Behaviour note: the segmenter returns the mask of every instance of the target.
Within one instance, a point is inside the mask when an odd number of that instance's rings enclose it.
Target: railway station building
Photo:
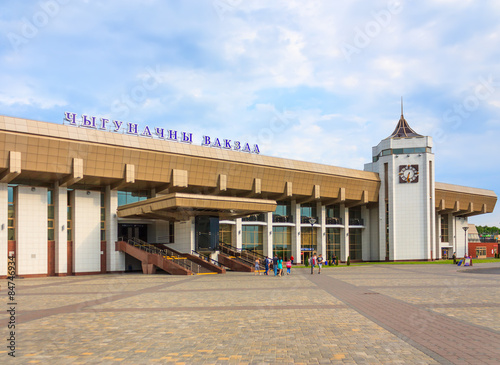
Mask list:
[[[415,133],[402,114],[393,133],[372,149],[372,161],[359,170],[261,155],[258,145],[204,135],[199,146],[191,133],[126,123],[85,115],[64,113],[64,123],[58,124],[5,116],[0,117],[0,276],[6,276],[9,258],[15,258],[17,275],[28,276],[78,275],[145,270],[145,258],[127,249],[126,242],[138,242],[168,248],[178,253],[195,256],[201,253],[218,262],[225,261],[221,246],[266,256],[294,257],[296,263],[305,262],[313,252],[328,258],[335,256],[343,261],[379,261],[431,260],[465,255],[469,216],[493,212],[497,198],[493,191],[435,181],[435,168],[432,138]]]

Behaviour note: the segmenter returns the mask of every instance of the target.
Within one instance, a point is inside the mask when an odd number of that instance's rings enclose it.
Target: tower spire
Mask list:
[[[423,136],[419,134],[414,131],[409,125],[405,119],[403,115],[403,98],[401,95],[401,116],[396,127],[394,131],[388,138],[404,138],[417,137],[421,137]]]

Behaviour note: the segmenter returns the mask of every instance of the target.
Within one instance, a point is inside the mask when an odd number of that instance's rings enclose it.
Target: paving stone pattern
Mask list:
[[[3,281],[0,296],[0,338],[5,342],[0,348],[0,364],[117,364],[331,364],[500,364],[500,312],[498,302],[500,295],[500,265],[495,264],[474,265],[474,272],[451,265],[378,265],[324,268],[321,274],[310,275],[309,269],[293,269],[290,276],[278,277],[229,272],[224,275],[208,275],[184,277],[134,274],[16,279],[16,359],[8,357],[7,343],[8,299]],[[479,276],[481,268],[487,269]]]

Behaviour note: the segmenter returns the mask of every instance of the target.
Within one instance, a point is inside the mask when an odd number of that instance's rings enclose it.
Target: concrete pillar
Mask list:
[[[5,276],[7,275],[8,251],[8,184],[4,183],[0,183],[0,207],[3,207],[0,210],[0,275]]]
[[[233,246],[235,246],[240,249],[242,249],[242,219],[237,217],[236,222],[235,228],[236,232],[236,240],[237,241],[233,242]]]
[[[349,255],[349,210],[344,204],[340,204],[340,213],[344,226],[340,233],[340,260],[346,262]]]
[[[370,249],[371,244],[370,239],[370,221],[371,223],[370,214],[370,210],[365,206],[361,206],[361,216],[364,222],[364,229],[362,229],[362,261],[368,261],[372,260]]]
[[[298,264],[302,262],[301,251],[301,236],[300,238],[301,230],[301,223],[300,204],[297,204],[295,200],[292,200],[291,205],[291,210],[295,226],[292,230],[292,235],[291,239],[292,243],[292,254],[295,259],[294,261]]]
[[[125,255],[123,252],[115,251],[115,243],[118,239],[118,219],[116,214],[118,206],[118,191],[110,189],[110,186],[106,186],[105,191],[104,200],[106,219],[105,223],[106,231],[106,238],[107,262],[106,266],[108,271],[114,272],[119,271],[125,271]]]
[[[55,274],[66,274],[67,272],[67,229],[67,199],[68,193],[66,187],[59,187],[57,181],[54,185],[54,228],[55,250]]]
[[[272,218],[273,213],[271,212],[267,212],[269,213],[265,213],[266,220],[266,226],[263,227],[263,252],[264,256],[267,256],[272,257],[273,255],[273,227],[272,223],[273,217]]]
[[[318,228],[317,243],[318,255],[322,254],[324,259],[326,259],[326,207],[319,202],[317,204],[318,219],[318,223],[320,226],[320,228]]]

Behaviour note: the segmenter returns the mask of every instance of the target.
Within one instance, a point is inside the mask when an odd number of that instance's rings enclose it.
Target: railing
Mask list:
[[[334,217],[326,217],[326,224],[335,225],[342,225],[342,218]]]
[[[247,222],[265,222],[265,214],[261,213],[259,214],[255,214],[245,217],[242,218],[242,221]]]
[[[293,223],[293,216],[289,215],[277,215],[273,214],[273,222],[278,223]]]
[[[220,251],[226,254],[233,256],[238,259],[252,266],[254,265],[256,258],[262,259],[265,257],[255,252],[250,252],[246,250],[243,250],[221,242],[220,244],[219,242],[219,247]]]
[[[131,238],[127,240],[128,243],[145,251],[152,254],[156,254],[161,256],[165,259],[172,258],[173,262],[182,267],[194,273],[200,273],[201,266],[193,262],[173,251],[167,248],[161,249],[137,238]]]
[[[354,219],[349,219],[349,225],[352,226],[364,226],[364,220],[362,219],[356,218],[352,218]]]
[[[192,249],[191,253],[206,261],[212,264],[222,268],[226,269],[227,267],[218,261],[211,258],[210,257],[209,255],[206,255],[197,251],[193,250]]]
[[[310,220],[314,220],[314,224],[318,224],[321,222],[318,219],[318,217],[315,217],[301,216],[301,223],[304,224],[311,224]]]

